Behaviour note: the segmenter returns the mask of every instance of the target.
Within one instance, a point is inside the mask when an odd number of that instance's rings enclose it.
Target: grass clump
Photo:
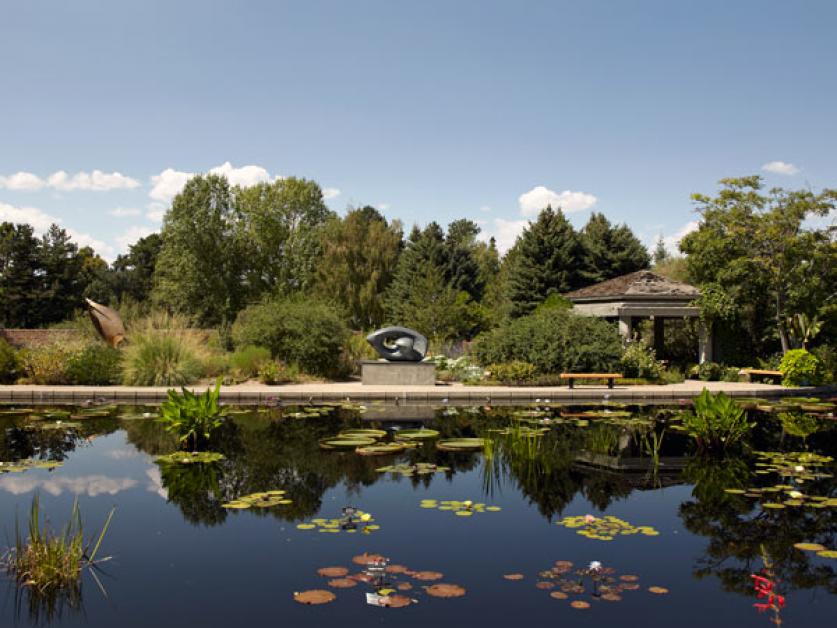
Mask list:
[[[111,510],[99,534],[86,542],[78,501],[74,501],[70,518],[60,533],[51,532],[46,522],[41,523],[39,498],[37,494],[33,498],[29,517],[28,534],[24,536],[17,525],[15,546],[9,550],[4,558],[5,568],[19,586],[26,587],[39,594],[46,594],[64,592],[70,594],[77,593],[80,587],[80,579],[83,569],[95,565],[98,552],[115,512]]]
[[[140,321],[130,332],[129,343],[123,350],[123,383],[127,385],[146,386],[166,386],[191,384],[204,375],[206,371],[205,364],[211,362],[212,352],[200,333],[190,329],[186,320],[179,317],[157,314]]]

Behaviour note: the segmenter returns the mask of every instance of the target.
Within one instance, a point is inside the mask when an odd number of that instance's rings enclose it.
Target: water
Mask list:
[[[688,438],[665,423],[678,409],[619,409],[634,418],[559,417],[588,409],[548,408],[545,415],[520,416],[521,409],[371,409],[362,417],[352,410],[333,408],[316,417],[292,408],[237,414],[212,445],[226,460],[212,465],[161,467],[153,459],[176,448],[173,439],[153,419],[84,418],[69,430],[15,416],[0,418],[0,460],[61,460],[61,467],[0,474],[0,523],[6,539],[13,539],[15,518],[25,521],[35,491],[53,527],[63,525],[78,494],[88,537],[94,534],[114,506],[117,510],[101,551],[111,557],[97,573],[106,596],[88,572],[83,577],[81,600],[60,600],[51,608],[1,579],[0,624],[104,627],[269,624],[289,625],[506,626],[523,623],[583,626],[612,621],[646,626],[769,625],[774,613],[757,613],[751,575],[763,567],[764,556],[772,562],[786,604],[780,616],[784,626],[831,626],[837,606],[837,561],[793,548],[796,542],[816,542],[837,550],[837,507],[762,510],[754,499],[725,493],[723,488],[769,487],[781,480],[774,474],[755,474],[757,458],[751,453],[712,460],[696,458]],[[442,572],[441,582],[461,585],[467,594],[454,600],[430,597],[420,587],[426,583],[401,574],[390,577],[393,585],[409,581],[414,588],[402,593],[418,601],[400,610],[366,605],[367,584],[333,590],[337,600],[319,607],[294,602],[293,592],[330,588],[316,569],[333,565],[361,571],[350,559],[364,552],[379,553],[410,569]],[[371,457],[320,449],[318,441],[349,427],[413,428],[421,423],[440,431],[442,438],[484,436],[493,439],[489,454],[441,452],[431,440],[399,456]],[[807,438],[789,435],[775,415],[761,414],[748,442],[749,450],[835,452],[834,419],[817,420]],[[591,596],[592,578],[568,573],[558,578],[538,576],[559,560],[572,561],[576,570],[599,560],[619,585],[621,575],[638,575],[638,589],[619,592],[621,602]],[[620,535],[609,541],[590,539],[555,523],[564,517],[610,515],[660,533]],[[297,529],[297,525],[315,518],[338,518],[346,505],[371,513],[379,529],[368,534]],[[282,489],[293,503],[265,509],[227,510],[222,504],[253,492]],[[467,516],[419,506],[422,499],[481,502],[501,509]],[[380,467],[407,461],[436,463],[450,471],[409,478],[375,471]],[[582,581],[586,591],[558,600],[536,582]],[[543,416],[556,418],[542,437],[531,438],[489,431],[522,425],[535,429]],[[804,484],[806,494],[835,497],[834,478],[821,478]],[[655,466],[651,434],[663,435]],[[571,600],[589,601],[589,610],[572,609]],[[670,591],[660,596],[647,591],[653,585]],[[503,579],[514,572],[525,575],[521,581]],[[113,415],[137,414],[137,410],[117,409]]]

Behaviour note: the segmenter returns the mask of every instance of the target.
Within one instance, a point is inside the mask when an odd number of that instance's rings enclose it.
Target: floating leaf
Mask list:
[[[820,544],[814,543],[808,543],[802,542],[794,544],[794,548],[804,551],[811,551],[816,552],[821,551],[827,549],[826,547]]]
[[[549,595],[553,598],[555,599],[564,600],[568,599],[568,595],[565,593],[561,591],[552,591]]]
[[[438,580],[442,578],[443,574],[439,572],[433,571],[420,571],[413,574],[413,577],[418,580],[425,581],[429,581]]]
[[[466,591],[463,587],[453,584],[436,584],[426,588],[425,590],[427,594],[435,597],[447,598],[460,597],[465,595]]]
[[[171,454],[158,456],[154,461],[164,464],[204,464],[217,462],[226,458],[221,454],[214,452],[175,452]]]
[[[395,433],[395,438],[398,440],[423,440],[437,438],[440,434],[437,430],[429,429],[409,429],[405,430],[400,430]]]
[[[816,555],[821,557],[828,558],[837,558],[837,550],[821,550],[816,553]]]
[[[338,566],[332,567],[324,567],[317,570],[318,575],[325,577],[334,578],[342,577],[347,575],[349,571],[347,568]]]
[[[402,608],[408,606],[412,603],[412,600],[408,597],[401,595],[390,595],[386,596],[385,600],[383,601],[386,607],[391,608]]]
[[[406,446],[404,444],[396,443],[384,443],[380,444],[373,444],[355,448],[355,453],[364,456],[388,455],[400,453],[406,450]]]
[[[626,535],[641,534],[647,536],[658,536],[659,532],[650,526],[634,526],[628,522],[611,515],[600,517],[594,517],[590,515],[567,517],[556,522],[556,525],[562,526],[576,530],[578,534],[587,538],[602,541],[610,541],[618,535]]]
[[[299,603],[309,605],[316,605],[329,603],[335,600],[336,596],[332,592],[325,590],[310,590],[308,591],[294,593],[294,600]]]
[[[647,589],[651,593],[661,595],[670,593],[668,592],[670,591],[666,588],[657,586],[652,586]]]
[[[485,443],[484,439],[480,438],[460,438],[456,439],[439,440],[436,445],[437,449],[444,451],[462,452],[482,450]]]
[[[351,588],[357,586],[358,581],[350,578],[335,578],[328,581],[328,586],[335,588]]]
[[[504,573],[503,578],[507,580],[515,581],[524,579],[524,575],[519,573],[513,573],[511,574],[505,574]]]
[[[589,609],[591,605],[587,602],[579,600],[575,600],[570,603],[570,606],[573,608],[582,610],[583,609]]]

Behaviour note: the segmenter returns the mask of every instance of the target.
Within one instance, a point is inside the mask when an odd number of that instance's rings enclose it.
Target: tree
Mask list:
[[[682,239],[680,248],[686,254],[690,277],[700,284],[714,283],[722,289],[742,312],[754,346],[763,343],[762,330],[766,322],[772,326],[784,352],[791,348],[785,321],[796,313],[816,314],[833,295],[837,250],[834,227],[806,228],[805,221],[812,216],[825,216],[837,206],[837,190],[826,189],[817,194],[809,190],[786,190],[774,187],[766,195],[761,192],[763,186],[761,176],[720,180],[721,189],[716,197],[697,194],[692,196],[702,217],[699,228]]]
[[[581,262],[584,251],[580,238],[560,209],[554,210],[549,206],[539,214],[535,222],[530,223],[518,239],[511,252],[513,263],[509,266],[508,293],[511,304],[511,315],[516,317],[528,314],[553,293],[561,294],[580,287],[586,283],[581,273]]]
[[[582,275],[586,283],[593,284],[650,267],[650,260],[647,250],[626,225],[613,226],[603,214],[594,212],[581,232],[580,236],[583,247],[583,266]]]
[[[661,234],[656,243],[655,250],[653,256],[653,260],[655,265],[659,265],[661,264],[670,258],[669,252],[667,250]]]
[[[449,224],[445,241],[445,277],[455,290],[466,292],[473,300],[478,301],[482,299],[486,281],[477,256],[481,245],[476,239],[480,231],[479,226],[473,221],[466,219],[460,219]]]
[[[39,322],[36,304],[39,297],[38,277],[41,272],[39,256],[39,243],[31,226],[26,224],[15,225],[5,221],[0,226],[0,321],[4,327],[35,327]]]
[[[351,209],[344,218],[333,217],[322,229],[320,246],[322,253],[316,272],[317,292],[323,296],[337,302],[346,313],[351,326],[361,330],[379,327],[385,319],[384,293],[391,282],[402,246],[402,232],[400,224],[396,220],[391,224],[374,208],[368,206],[358,209]]]
[[[112,268],[115,299],[120,302],[127,298],[139,303],[147,301],[152,293],[154,272],[162,245],[162,236],[158,233],[152,233],[131,245],[127,254],[119,255],[113,263]]]
[[[333,214],[324,203],[321,189],[316,182],[294,177],[289,177],[269,183],[262,183],[246,188],[236,188],[234,192],[237,217],[239,221],[236,228],[239,237],[246,247],[247,265],[245,277],[250,300],[260,298],[263,294],[287,295],[308,289],[313,281],[315,270],[321,255],[319,230]]]
[[[233,195],[225,176],[207,175],[191,178],[174,200],[164,219],[162,231],[162,243],[154,274],[154,299],[157,303],[190,316],[200,325],[218,326],[225,337],[237,313],[243,307],[246,292],[242,280],[249,256],[244,254],[238,234],[239,213],[235,206]]]

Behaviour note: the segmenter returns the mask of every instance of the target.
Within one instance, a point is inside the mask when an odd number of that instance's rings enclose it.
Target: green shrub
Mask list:
[[[85,346],[79,351],[72,354],[68,360],[65,372],[67,383],[81,385],[110,385],[118,383],[121,378],[121,352],[98,340]]]
[[[55,385],[71,383],[67,373],[67,369],[72,360],[82,351],[82,347],[75,343],[48,343],[21,350],[19,354],[20,364],[25,378],[29,383],[44,385]]]
[[[379,357],[376,351],[366,340],[366,333],[360,332],[355,332],[348,335],[345,342],[341,356],[342,365],[341,369],[345,374],[352,375],[360,375],[360,363],[364,360],[373,360]]]
[[[783,386],[809,386],[821,385],[825,379],[825,372],[822,364],[816,356],[804,349],[795,349],[787,352],[782,359],[779,368],[783,375]]]
[[[488,365],[487,370],[490,378],[504,384],[519,385],[533,382],[536,375],[536,368],[533,364],[521,361],[513,361],[506,363],[499,363]]]
[[[493,330],[479,335],[474,344],[473,353],[480,364],[485,365],[519,361],[532,363],[540,374],[574,372],[612,371],[618,364],[622,353],[621,339],[615,326],[601,319],[574,315],[568,311],[555,308],[513,320]]]
[[[228,363],[234,374],[245,379],[249,379],[258,375],[263,364],[271,361],[271,353],[269,349],[262,347],[252,345],[248,345],[236,350],[229,356]]]
[[[4,339],[0,337],[0,384],[5,384],[14,383],[18,375],[19,363],[16,350]]]
[[[294,363],[308,373],[327,376],[338,374],[342,367],[341,354],[349,334],[348,330],[336,310],[328,305],[314,301],[288,300],[266,302],[248,307],[240,313],[233,327],[232,334],[236,346],[256,345],[266,347],[271,351],[272,356],[290,364]]]
[[[674,384],[681,383],[686,379],[682,371],[675,367],[670,367],[661,371],[660,376],[660,381],[665,384]]]
[[[739,382],[740,380],[739,371],[741,370],[737,367],[724,367],[723,372],[721,377],[721,381],[728,382]]]
[[[654,380],[659,379],[662,369],[662,365],[657,361],[654,349],[647,346],[640,342],[631,342],[626,347],[620,361],[623,375],[630,378],[642,378],[650,380]]]
[[[205,393],[196,395],[184,387],[181,394],[171,388],[167,393],[168,397],[167,401],[161,404],[161,417],[159,421],[164,424],[166,430],[177,435],[182,447],[190,451],[197,451],[202,444],[211,437],[212,432],[222,425],[227,410],[219,404],[221,382],[219,378],[214,389],[207,389]]]
[[[743,438],[755,424],[748,422],[746,411],[731,398],[722,392],[714,395],[706,389],[693,400],[694,408],[692,412],[687,412],[682,415],[683,427],[696,440],[699,450],[707,452],[720,451],[735,444]]]
[[[723,376],[725,371],[725,367],[718,363],[708,361],[691,368],[690,375],[704,381],[720,381]]]

